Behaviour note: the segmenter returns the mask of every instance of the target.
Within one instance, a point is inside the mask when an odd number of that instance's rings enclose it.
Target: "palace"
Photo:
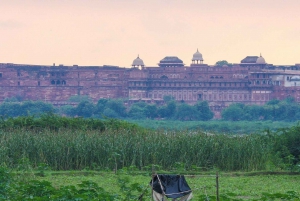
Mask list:
[[[211,66],[203,63],[203,55],[198,51],[193,54],[190,66],[185,65],[182,60],[175,56],[168,56],[164,58],[158,63],[158,67],[151,67],[145,66],[143,60],[138,56],[133,62],[131,68],[120,67],[116,66],[81,66],[75,65],[71,66],[57,65],[53,64],[52,66],[32,65],[5,63],[0,63],[0,101],[10,97],[21,97],[25,100],[41,100],[50,102],[56,105],[61,105],[65,104],[69,97],[76,95],[88,95],[95,101],[101,98],[123,98],[127,99],[131,102],[137,101],[156,102],[161,102],[164,96],[168,95],[172,96],[178,101],[182,101],[191,104],[204,100],[208,101],[211,108],[215,113],[217,117],[222,109],[233,103],[256,104],[261,105],[272,99],[283,99],[287,97],[293,97],[296,101],[300,102],[300,64],[290,65],[275,65],[266,63],[262,56],[248,56],[242,60],[239,64],[225,65],[221,66],[217,65]]]

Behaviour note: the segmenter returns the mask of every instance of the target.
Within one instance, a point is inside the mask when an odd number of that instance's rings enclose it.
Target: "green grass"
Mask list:
[[[300,192],[300,175],[268,175],[244,176],[248,174],[241,176],[231,176],[238,174],[222,173],[221,172],[219,180],[220,190],[220,195],[228,197],[230,199],[236,199],[247,200],[260,199],[264,193],[278,194],[279,193],[283,194],[289,191],[293,191],[299,194]],[[122,174],[116,175],[111,172],[90,172],[90,173],[74,171],[75,172],[48,172],[46,177],[36,177],[40,180],[45,180],[49,181],[57,188],[64,185],[76,185],[86,180],[93,181],[110,193],[120,193],[120,190],[118,186],[118,178],[128,177],[130,179],[130,183],[138,183],[149,189],[149,193],[147,195],[149,199],[150,187],[147,187],[151,177],[147,173],[131,175]],[[187,177],[187,182],[194,191],[193,193],[195,198],[202,195],[214,196],[216,191],[215,185],[216,185],[214,176],[210,177]],[[211,175],[215,175],[212,171]],[[199,200],[198,198],[193,200]],[[205,174],[210,174],[206,172]]]
[[[61,130],[54,132],[50,130],[36,131],[24,129],[18,129],[9,131],[0,131],[0,165],[4,165],[11,168],[16,168],[27,159],[29,164],[36,168],[42,163],[46,164],[53,170],[79,170],[86,169],[95,170],[114,169],[116,165],[118,169],[131,166],[143,169],[155,164],[166,170],[175,169],[189,170],[194,169],[210,170],[216,168],[225,171],[244,171],[273,170],[281,167],[282,163],[273,150],[274,141],[272,137],[265,135],[251,135],[237,136],[217,134],[213,135],[197,131],[188,132],[184,131],[178,132],[173,131],[131,130],[126,129],[98,131],[65,130]]]
[[[281,128],[286,128],[297,125],[298,122],[287,122],[279,121],[275,122],[271,121],[224,121],[220,120],[202,121],[185,121],[163,120],[152,120],[131,120],[129,121],[139,125],[146,128],[156,129],[183,130],[201,130],[207,132],[217,133],[236,134],[247,134],[259,132],[269,129],[269,130],[274,131]]]

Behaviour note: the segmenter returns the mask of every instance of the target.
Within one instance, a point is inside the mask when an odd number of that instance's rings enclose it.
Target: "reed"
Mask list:
[[[202,170],[209,170],[215,168],[227,171],[243,171],[266,170],[267,166],[276,160],[273,148],[274,143],[273,138],[266,135],[242,135],[235,136],[216,134],[206,134],[202,132],[174,131],[152,130],[128,128],[120,126],[116,128],[111,127],[104,130],[75,129],[61,128],[55,131],[51,129],[36,130],[24,128],[19,128],[7,130],[0,130],[0,165],[6,166],[15,169],[22,158],[28,158],[33,167],[38,167],[40,163],[45,163],[54,170],[106,169],[120,168],[134,166],[140,169],[155,164],[160,166],[164,169],[169,170],[180,167],[186,170],[190,170],[196,167]]]

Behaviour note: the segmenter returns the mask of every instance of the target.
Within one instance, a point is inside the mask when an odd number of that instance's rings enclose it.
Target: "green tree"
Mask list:
[[[128,115],[130,118],[137,119],[142,119],[146,118],[145,111],[144,107],[139,106],[139,104],[133,104],[130,108],[129,113],[128,111]]]
[[[162,106],[158,108],[157,112],[158,116],[160,116],[162,118],[170,118],[174,117],[174,116],[176,112],[176,107],[177,109],[176,102],[174,101],[169,101],[167,104]]]
[[[178,105],[176,115],[176,119],[184,121],[185,120],[198,120],[200,115],[199,114],[195,107],[187,104],[185,103],[183,103]]]
[[[144,111],[145,112],[145,116],[148,118],[154,119],[153,118],[157,117],[157,108],[156,104],[147,104]]]
[[[212,111],[210,110],[209,105],[207,101],[198,101],[194,106],[198,112],[199,117],[197,118],[200,120],[206,121],[212,119],[214,115]]]
[[[127,113],[126,115],[126,106],[125,108],[124,104],[122,100],[113,99],[109,99],[106,104],[105,107],[105,109],[108,108],[112,110],[120,117],[126,117]]]
[[[232,64],[227,62],[226,60],[219,60],[221,61],[217,61],[216,64],[218,66],[222,66],[227,65],[228,66],[232,66]]]
[[[233,104],[223,110],[221,114],[222,115],[222,119],[226,120],[235,121],[241,120],[243,119],[243,115],[244,113],[242,108],[242,104]]]
[[[78,105],[75,109],[75,111],[76,115],[84,117],[90,117],[94,114],[95,108],[94,104],[88,101],[83,101],[78,104]]]
[[[171,101],[174,101],[175,99],[173,96],[169,95],[165,95],[163,98],[164,102],[167,103]]]
[[[99,115],[103,114],[104,111],[107,103],[108,101],[108,99],[99,99],[96,105],[96,112],[94,113],[101,114]]]

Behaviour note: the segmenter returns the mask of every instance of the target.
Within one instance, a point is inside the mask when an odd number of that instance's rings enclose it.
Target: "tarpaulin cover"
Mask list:
[[[152,186],[154,191],[161,194],[165,193],[167,198],[178,198],[188,194],[191,193],[191,190],[186,181],[184,176],[178,175],[156,175],[153,179],[153,187],[152,184],[152,180],[150,181],[150,185]],[[161,181],[161,186],[160,184]],[[159,180],[158,178],[159,176]],[[159,181],[160,179],[160,183]],[[162,185],[162,189],[161,187]]]

